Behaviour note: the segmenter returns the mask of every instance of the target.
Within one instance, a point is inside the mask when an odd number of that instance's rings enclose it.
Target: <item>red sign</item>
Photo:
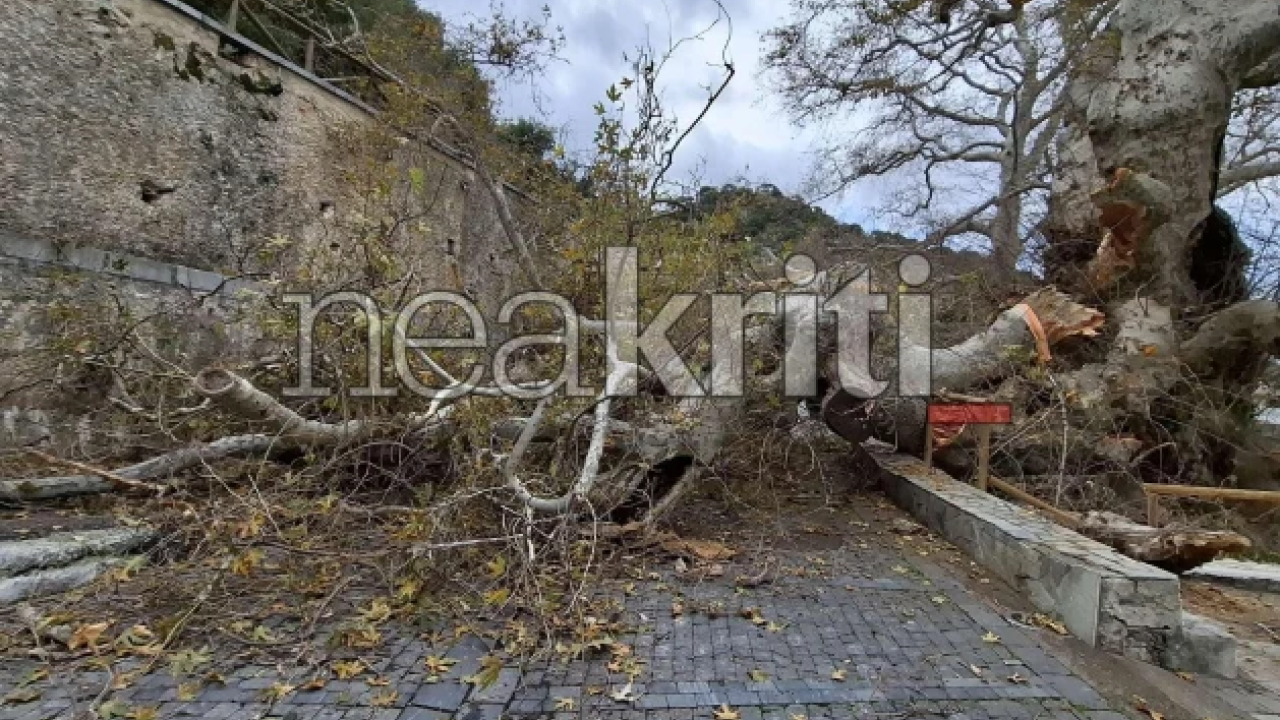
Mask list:
[[[934,425],[997,424],[1011,424],[1011,404],[1000,404],[968,403],[966,404],[929,404],[928,409],[928,422]]]

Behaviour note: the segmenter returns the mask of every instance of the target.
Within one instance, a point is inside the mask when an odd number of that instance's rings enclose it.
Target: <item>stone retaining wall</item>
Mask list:
[[[0,3],[0,222],[0,445],[48,437],[84,448],[95,431],[116,447],[117,419],[107,417],[109,373],[85,373],[67,336],[68,315],[101,316],[121,326],[144,317],[156,349],[189,373],[218,360],[236,361],[258,352],[244,327],[234,327],[234,297],[251,277],[268,283],[292,276],[315,249],[327,251],[353,279],[394,264],[399,277],[412,277],[412,291],[464,291],[489,315],[519,289],[517,266],[488,194],[465,161],[433,144],[396,136],[357,100],[174,0],[41,0]],[[351,248],[375,237],[374,253]],[[280,287],[286,291],[313,292],[322,288]]]

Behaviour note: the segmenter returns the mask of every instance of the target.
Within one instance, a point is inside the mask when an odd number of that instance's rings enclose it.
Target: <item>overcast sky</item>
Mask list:
[[[657,48],[705,30],[717,17],[718,7],[710,0],[505,0],[508,14],[536,18],[544,4],[551,6],[553,23],[563,26],[566,42],[561,61],[553,61],[533,89],[526,80],[498,82],[499,113],[505,117],[537,117],[563,132],[568,150],[589,148],[597,122],[592,110],[610,84],[631,73],[622,55],[647,41]],[[683,146],[673,175],[682,181],[698,175],[702,184],[717,185],[733,181],[770,182],[789,193],[799,193],[811,163],[815,132],[794,127],[781,111],[764,80],[760,64],[761,34],[784,18],[788,4],[780,0],[723,0],[733,20],[728,53],[737,71],[734,81]],[[664,101],[684,124],[694,118],[723,71],[716,66],[730,28],[723,20],[701,40],[683,45],[662,79]],[[821,203],[829,212],[843,220],[876,225],[868,219],[867,202],[850,195]],[[418,0],[451,23],[462,23],[477,10],[477,0]]]

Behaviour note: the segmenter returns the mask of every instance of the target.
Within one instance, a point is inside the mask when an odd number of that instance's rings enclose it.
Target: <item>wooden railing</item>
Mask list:
[[[1280,492],[1272,491],[1159,484],[1145,483],[1143,487],[1147,500],[1148,525],[1159,528],[1160,516],[1160,497],[1176,497],[1209,500],[1242,501],[1275,504],[1280,504]]]

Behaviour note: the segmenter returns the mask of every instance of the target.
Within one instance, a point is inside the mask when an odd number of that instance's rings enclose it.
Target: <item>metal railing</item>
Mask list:
[[[380,85],[398,82],[396,78],[335,41],[330,33],[306,19],[269,0],[158,0],[163,3],[199,20],[222,36],[225,43],[262,55],[303,75],[308,79],[329,89],[345,99],[352,100],[370,110],[383,106],[387,99]]]

